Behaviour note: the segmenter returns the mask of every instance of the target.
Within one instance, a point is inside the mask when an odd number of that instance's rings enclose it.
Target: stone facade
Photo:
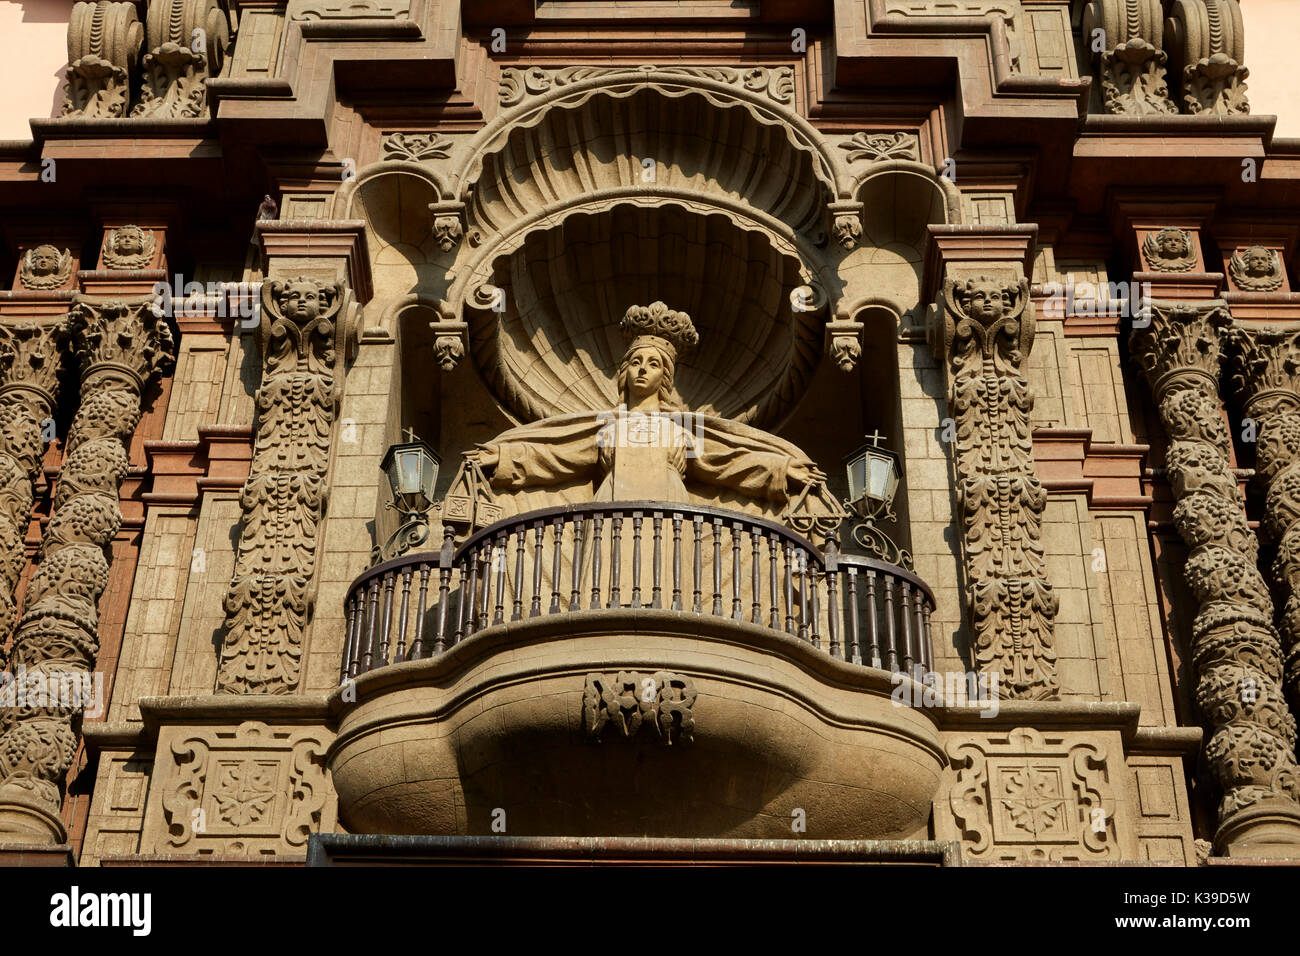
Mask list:
[[[724,22],[720,5],[647,5],[644,20],[618,19],[615,3],[124,4],[100,0],[72,11],[61,115],[31,120],[32,141],[0,143],[0,212],[12,281],[0,297],[0,637],[11,699],[0,699],[0,842],[68,851],[80,865],[257,859],[294,866],[367,835],[571,837],[671,854],[674,838],[722,838],[740,860],[756,840],[830,840],[820,852],[872,859],[930,858],[976,864],[1300,860],[1300,779],[1294,753],[1300,690],[1300,300],[1295,293],[1295,146],[1252,110],[1237,0],[796,1]],[[380,470],[388,448],[414,437],[440,459],[436,486],[413,506]],[[845,465],[867,436],[869,453],[895,452],[896,494],[852,500]],[[680,781],[671,807],[637,784],[658,773]]]

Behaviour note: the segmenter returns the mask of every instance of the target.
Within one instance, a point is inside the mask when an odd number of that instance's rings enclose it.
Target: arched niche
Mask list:
[[[619,402],[614,378],[625,345],[617,323],[628,307],[660,300],[691,315],[700,334],[700,346],[678,364],[676,385],[689,407],[771,429],[792,412],[821,356],[824,297],[810,283],[806,253],[766,225],[706,204],[627,203],[582,206],[548,228],[537,228],[499,246],[464,278],[463,290],[473,361],[488,386],[513,416],[524,422],[559,413],[612,408]]]

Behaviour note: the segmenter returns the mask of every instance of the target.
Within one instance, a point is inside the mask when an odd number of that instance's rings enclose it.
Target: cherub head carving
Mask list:
[[[1282,264],[1278,251],[1258,245],[1235,251],[1229,262],[1229,273],[1235,284],[1241,289],[1247,291],[1274,291],[1281,287],[1283,280]]]
[[[309,277],[298,277],[280,281],[272,281],[272,292],[277,312],[283,317],[300,325],[306,325],[320,316],[332,311],[338,290],[336,286],[326,284]]]
[[[20,283],[25,289],[42,290],[59,288],[65,285],[71,273],[72,257],[67,249],[61,252],[53,245],[43,244],[27,251],[23,257],[19,274]]]
[[[135,225],[127,225],[111,231],[106,235],[103,246],[103,261],[109,269],[142,269],[147,267],[153,262],[156,245],[154,234]]]
[[[1196,258],[1192,236],[1188,231],[1174,227],[1167,227],[1154,232],[1148,233],[1143,243],[1143,251],[1148,267],[1156,271],[1188,272],[1195,266]]]

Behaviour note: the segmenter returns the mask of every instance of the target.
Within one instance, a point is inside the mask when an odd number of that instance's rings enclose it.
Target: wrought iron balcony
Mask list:
[[[523,513],[479,530],[457,548],[447,539],[439,552],[406,555],[372,567],[354,581],[345,600],[346,640],[341,679],[351,678],[394,663],[433,657],[485,630],[515,621],[596,610],[633,615],[640,609],[659,609],[708,619],[742,622],[794,637],[847,662],[897,672],[932,668],[930,620],[935,598],[923,580],[902,568],[867,558],[820,549],[780,524],[720,508],[652,502],[598,502]]]

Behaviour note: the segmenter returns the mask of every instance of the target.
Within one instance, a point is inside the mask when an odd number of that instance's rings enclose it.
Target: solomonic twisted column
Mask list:
[[[42,540],[38,568],[31,581],[13,645],[12,664],[31,675],[63,675],[65,680],[93,671],[99,647],[97,603],[108,582],[112,541],[122,521],[117,490],[129,467],[126,446],[140,418],[142,393],[154,375],[166,370],[172,360],[172,337],[168,324],[152,312],[153,296],[126,300],[79,298],[68,316],[68,329],[73,351],[81,362],[80,404],[70,431],[49,525]],[[79,707],[58,705],[17,707],[0,712],[0,831],[19,832],[25,839],[48,842],[60,839],[61,785],[73,758],[80,721]]]
[[[1185,576],[1200,606],[1193,623],[1192,656],[1197,678],[1196,700],[1213,733],[1205,746],[1208,763],[1223,792],[1215,843],[1220,853],[1277,855],[1300,853],[1300,785],[1294,753],[1296,726],[1282,696],[1282,652],[1273,623],[1273,606],[1257,563],[1258,542],[1247,524],[1237,480],[1229,464],[1230,438],[1219,407],[1218,384],[1221,344],[1231,317],[1220,301],[1199,304],[1151,302],[1151,325],[1134,333],[1131,345],[1151,388],[1168,438],[1167,468],[1175,499],[1174,524],[1189,550]]]
[[[1230,334],[1236,349],[1234,378],[1245,416],[1254,422],[1257,430],[1257,470],[1267,486],[1265,528],[1278,544],[1273,573],[1286,601],[1279,623],[1284,651],[1284,686],[1294,714],[1300,706],[1300,327],[1255,330],[1235,327]]]
[[[63,317],[54,322],[21,321],[0,323],[0,648],[8,645],[16,614],[15,590],[26,560],[24,538],[32,515],[33,485],[39,471],[45,445],[43,434],[57,395],[61,343],[66,331]]]

